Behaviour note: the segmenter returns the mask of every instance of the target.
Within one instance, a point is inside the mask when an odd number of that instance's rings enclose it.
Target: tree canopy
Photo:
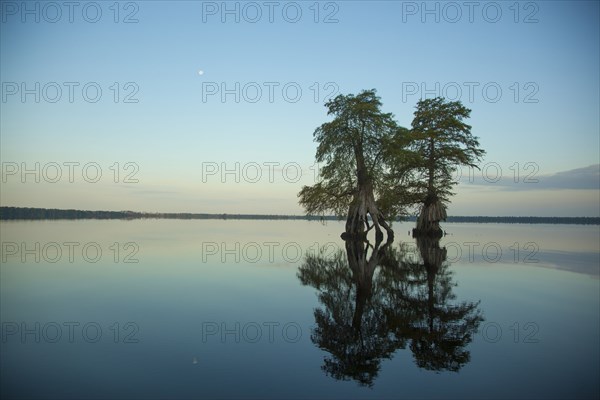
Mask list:
[[[446,219],[446,210],[453,187],[457,182],[452,178],[458,166],[468,166],[477,168],[477,164],[486,152],[479,147],[479,139],[471,134],[471,126],[463,122],[470,117],[471,110],[463,106],[459,101],[449,102],[439,97],[433,99],[422,99],[417,104],[408,145],[415,156],[412,160],[413,164],[409,166],[412,177],[411,186],[408,190],[413,191],[413,198],[417,198],[421,206],[416,229],[417,234],[435,235],[440,236],[441,232],[438,221]]]
[[[316,161],[324,164],[319,175],[320,180],[314,186],[304,186],[299,194],[299,201],[308,214],[322,214],[332,212],[340,217],[347,214],[346,233],[352,235],[363,234],[374,226],[379,235],[381,225],[391,234],[386,222],[406,214],[409,209],[418,208],[419,214],[417,230],[440,233],[439,221],[446,219],[446,208],[456,182],[453,176],[459,166],[475,167],[486,152],[479,147],[479,139],[471,134],[471,126],[466,123],[471,111],[458,101],[450,102],[442,98],[423,99],[418,102],[410,130],[399,126],[391,113],[381,112],[382,104],[374,89],[363,91],[357,95],[340,95],[325,104],[333,120],[323,124],[314,131],[314,140],[318,143]],[[373,221],[373,226],[369,226],[368,217]]]
[[[381,224],[390,235],[391,230],[385,220],[387,216],[382,213],[376,200],[383,191],[386,165],[383,159],[386,145],[400,130],[391,113],[381,112],[381,102],[374,89],[364,91],[356,95],[340,95],[324,104],[328,109],[328,114],[335,118],[331,121],[323,124],[314,131],[314,140],[319,143],[316,154],[316,161],[324,164],[320,171],[319,182],[312,186],[304,186],[299,194],[299,202],[309,214],[332,212],[339,216],[347,215],[346,233],[351,235],[362,234],[374,226],[379,235]],[[369,226],[368,215],[373,220],[373,226]]]
[[[449,198],[452,194],[452,188],[455,183],[453,176],[458,166],[462,165],[477,168],[477,163],[486,152],[479,148],[478,138],[471,134],[471,126],[463,122],[470,117],[471,110],[466,108],[459,101],[447,102],[443,98],[420,100],[417,104],[409,139],[409,147],[415,154],[414,163],[411,167],[413,173],[421,184],[413,188],[418,192],[421,202],[425,202],[427,195],[435,195],[445,204],[449,203]]]

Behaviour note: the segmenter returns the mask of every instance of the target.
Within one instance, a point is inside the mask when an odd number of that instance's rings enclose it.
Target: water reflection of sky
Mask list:
[[[321,306],[314,287],[300,285],[296,274],[305,254],[325,245],[327,255],[345,248],[339,237],[342,224],[275,221],[83,221],[15,222],[0,224],[3,246],[0,286],[0,309],[4,333],[0,363],[3,396],[83,398],[136,396],[145,398],[210,397],[345,398],[368,397],[433,397],[490,398],[499,397],[592,398],[598,395],[599,282],[597,278],[598,227],[550,225],[493,225],[445,224],[448,234],[441,244],[473,242],[498,244],[509,256],[498,262],[489,262],[480,254],[471,261],[466,256],[449,266],[457,302],[479,301],[484,319],[468,348],[471,360],[457,373],[417,369],[412,352],[402,348],[383,361],[373,387],[359,387],[355,381],[340,381],[325,375],[320,367],[328,353],[316,347],[310,338],[315,326],[313,311]],[[22,263],[21,254],[6,255],[6,242],[34,247],[37,241],[41,249],[50,243],[78,243],[72,264],[65,253],[56,263],[46,262],[42,253],[38,264],[30,253]],[[13,323],[34,327],[36,322],[51,336],[52,321],[63,327],[63,335],[55,344],[47,341],[42,331],[39,344],[33,335],[7,334]],[[103,332],[97,343],[87,342],[77,330],[71,344],[64,323],[98,324]],[[514,244],[537,243],[539,263],[515,262],[509,247]],[[87,243],[96,243],[103,251],[97,262],[89,262],[77,251]],[[396,224],[396,249],[401,242],[412,243],[407,234],[411,224]],[[220,325],[231,331],[223,338],[206,330]],[[138,246],[130,264],[123,260],[137,248],[124,248],[127,243]],[[257,328],[262,329],[259,340],[250,342]],[[128,334],[139,343],[123,343]],[[46,258],[55,257],[48,245]],[[236,342],[236,322],[240,339]],[[115,330],[120,334],[115,344]],[[282,331],[287,324],[287,337]]]
[[[600,230],[599,226],[559,225],[493,224],[445,224],[448,235],[442,239],[442,245],[446,245],[449,250],[448,258],[455,263],[470,263],[474,262],[486,264],[500,263],[527,266],[549,267],[596,276],[600,274]]]

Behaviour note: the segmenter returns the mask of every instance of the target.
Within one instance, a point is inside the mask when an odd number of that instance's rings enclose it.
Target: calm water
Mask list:
[[[0,278],[2,337],[0,359],[1,398],[363,398],[597,398],[599,394],[599,301],[599,226],[444,224],[448,234],[440,243],[416,243],[406,235],[411,224],[395,224],[396,240],[391,246],[370,242],[374,249],[345,243],[339,237],[343,224],[276,221],[77,221],[3,222],[0,226],[2,246]]]

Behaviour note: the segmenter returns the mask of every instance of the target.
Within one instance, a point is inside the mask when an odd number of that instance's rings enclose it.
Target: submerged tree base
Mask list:
[[[368,231],[364,231],[362,232],[353,233],[351,232],[343,232],[340,236],[341,239],[345,241],[350,241],[367,242],[369,241],[367,237]],[[380,242],[384,240],[384,235],[382,231],[376,232],[375,237],[376,242]],[[394,232],[390,230],[387,236],[386,243],[390,243],[394,241]]]
[[[389,241],[393,241],[394,233],[377,206],[373,194],[373,189],[370,183],[362,184],[358,192],[356,193],[348,211],[345,230],[340,237],[344,240],[353,240],[366,241],[368,232],[375,227],[376,237],[376,241],[383,241],[383,233],[382,228],[386,231]],[[371,220],[371,225],[369,225],[369,216]]]
[[[425,203],[417,220],[417,226],[413,230],[413,237],[422,237],[439,238],[443,236],[443,232],[440,226],[440,221],[444,220],[445,222],[447,216],[446,212],[446,208],[437,196],[431,195],[426,199]]]
[[[412,237],[415,238],[439,238],[443,237],[444,233],[441,228],[440,229],[438,225],[438,229],[424,230],[416,228],[413,228],[412,233]]]
[[[343,232],[340,236],[342,240],[347,241],[359,241],[363,242],[367,241],[367,233],[368,232],[365,231],[356,233],[347,232]]]

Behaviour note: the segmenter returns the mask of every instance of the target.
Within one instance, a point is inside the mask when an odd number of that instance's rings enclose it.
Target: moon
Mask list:
[[[200,76],[204,74],[204,71],[202,70],[198,70],[198,75],[200,75]]]

